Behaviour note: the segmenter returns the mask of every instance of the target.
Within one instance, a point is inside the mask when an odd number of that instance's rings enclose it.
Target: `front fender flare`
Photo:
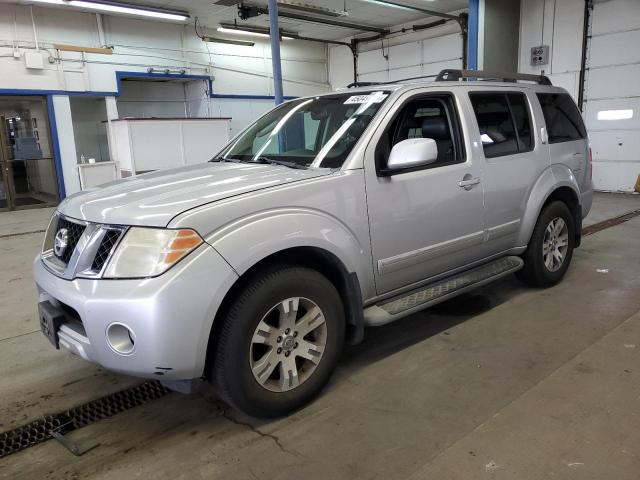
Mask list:
[[[356,274],[362,289],[369,285],[373,285],[370,250],[356,236],[348,226],[335,217],[322,211],[308,208],[289,207],[262,211],[238,219],[212,232],[205,240],[216,249],[240,276],[262,260],[273,254],[295,247],[315,247],[329,252],[341,261],[347,272]],[[362,291],[362,295],[365,299],[372,292]]]

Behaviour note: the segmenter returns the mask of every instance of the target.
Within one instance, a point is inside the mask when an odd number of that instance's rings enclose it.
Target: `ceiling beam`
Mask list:
[[[388,0],[374,0],[372,3],[387,5],[391,7],[396,7],[415,11],[423,13],[429,15],[447,19],[455,20],[459,22],[460,18],[458,15],[449,14],[436,11],[415,6],[396,2]]]
[[[319,18],[313,16],[290,12],[279,11],[278,14],[281,17],[302,21],[351,29],[378,33],[383,34],[389,33],[389,30],[382,28],[356,23],[348,22],[340,20]],[[268,9],[264,8],[260,8],[259,11],[264,14],[268,14]]]

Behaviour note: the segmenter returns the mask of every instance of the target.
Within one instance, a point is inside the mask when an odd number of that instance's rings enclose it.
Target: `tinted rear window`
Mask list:
[[[537,96],[540,102],[545,120],[547,130],[549,139],[549,143],[554,143],[571,141],[583,139],[587,136],[583,121],[579,111],[569,94],[548,94],[538,93]]]

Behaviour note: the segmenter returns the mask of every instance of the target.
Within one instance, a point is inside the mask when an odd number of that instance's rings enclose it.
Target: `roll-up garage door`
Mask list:
[[[597,190],[618,191],[633,191],[640,170],[640,0],[595,0],[592,11],[586,75],[584,112],[593,152],[593,176],[594,186]]]
[[[381,48],[359,53],[358,58],[358,80],[384,82],[407,78],[430,75],[437,75],[442,69],[453,68],[462,69],[462,35],[457,32],[422,40],[390,46],[386,46],[386,41]]]

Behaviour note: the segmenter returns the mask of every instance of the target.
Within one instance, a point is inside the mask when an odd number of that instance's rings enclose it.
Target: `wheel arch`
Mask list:
[[[518,239],[518,245],[524,246],[528,245],[538,218],[543,210],[550,202],[558,200],[566,204],[570,210],[574,219],[575,229],[575,247],[579,246],[581,239],[582,210],[580,200],[580,191],[576,180],[570,169],[564,165],[555,164],[543,172],[534,186],[529,196],[525,211],[521,228]]]
[[[216,313],[210,332],[205,363],[205,375],[208,375],[215,354],[217,331],[222,325],[222,319],[228,310],[232,302],[238,295],[251,279],[272,267],[278,265],[288,265],[313,269],[325,276],[336,288],[342,300],[347,327],[346,334],[346,341],[351,344],[356,344],[363,340],[364,327],[363,304],[359,279],[355,272],[349,272],[345,265],[338,257],[328,250],[314,246],[298,246],[281,250],[270,254],[254,264],[241,274],[226,293],[222,302]]]

